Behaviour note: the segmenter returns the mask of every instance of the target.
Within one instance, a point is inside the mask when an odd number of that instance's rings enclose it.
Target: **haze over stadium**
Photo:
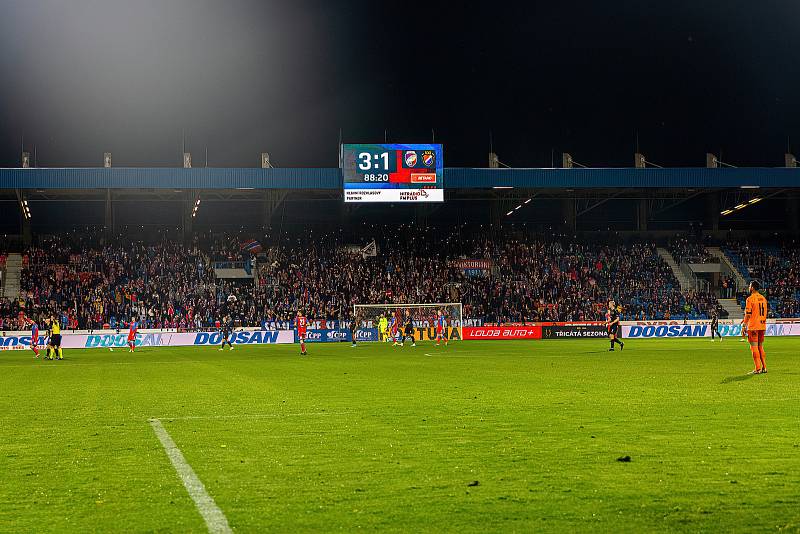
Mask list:
[[[800,197],[797,140],[800,136],[799,6],[788,2],[697,4],[507,2],[491,4],[337,2],[0,0],[0,428],[0,532],[356,530],[405,531],[791,531],[800,525],[797,422],[800,319]]]

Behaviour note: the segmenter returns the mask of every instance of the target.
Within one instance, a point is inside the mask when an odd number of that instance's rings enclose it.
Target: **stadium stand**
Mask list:
[[[501,238],[485,234],[467,236],[430,229],[405,242],[402,227],[372,229],[380,253],[369,257],[343,244],[341,235],[330,233],[261,237],[266,250],[258,256],[255,279],[227,280],[214,278],[213,261],[242,259],[238,239],[218,238],[185,246],[169,240],[147,244],[118,238],[106,246],[92,233],[41,238],[24,253],[21,298],[0,307],[5,324],[13,323],[23,310],[36,316],[58,314],[66,328],[118,328],[132,316],[139,317],[143,327],[191,329],[211,328],[221,315],[229,312],[242,326],[258,326],[266,322],[290,322],[298,309],[304,309],[309,317],[328,320],[348,320],[354,303],[464,302],[464,316],[485,324],[558,320],[604,320],[606,300],[612,298],[623,307],[623,319],[704,318],[720,306],[713,295],[694,291],[682,292],[671,270],[657,254],[654,243],[585,243],[570,239],[550,240],[520,236]],[[485,260],[486,269],[461,268],[464,260]]]
[[[778,245],[752,246],[746,243],[729,243],[726,248],[726,253],[736,264],[747,281],[755,279],[761,282],[770,306],[770,316],[775,318],[796,317],[800,310],[798,302],[800,298],[800,268],[797,263],[800,259],[800,250],[795,242]],[[736,296],[739,303],[743,308],[747,294],[741,293]]]
[[[703,243],[695,239],[688,237],[678,237],[670,240],[668,249],[674,259],[679,265],[684,261],[692,263],[704,263],[711,260],[712,256],[708,251]]]

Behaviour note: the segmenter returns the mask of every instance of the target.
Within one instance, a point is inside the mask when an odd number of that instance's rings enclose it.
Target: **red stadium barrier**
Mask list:
[[[463,340],[504,340],[527,339],[542,339],[542,328],[538,325],[529,325],[527,326],[499,326],[463,327]]]

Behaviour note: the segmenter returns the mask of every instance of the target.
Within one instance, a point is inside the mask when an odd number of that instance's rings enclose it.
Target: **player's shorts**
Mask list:
[[[33,348],[37,348],[39,343],[38,337],[36,337],[31,339],[31,347]]]
[[[135,335],[131,336],[130,334],[127,339],[128,343],[129,342],[135,341]]]
[[[747,334],[748,336],[748,341],[751,343],[756,343],[763,344],[764,340],[765,332],[764,330],[748,330]]]
[[[221,339],[224,341],[228,341],[229,337],[230,337],[230,333],[224,331],[222,332],[221,333]]]
[[[307,335],[306,331],[298,331],[297,335],[300,340],[305,341],[307,336]]]
[[[613,325],[615,326],[608,326],[607,329],[608,336],[618,336],[619,334],[619,329],[620,329],[618,325]]]
[[[61,343],[61,334],[53,334],[50,338],[50,345],[54,347],[60,347]]]

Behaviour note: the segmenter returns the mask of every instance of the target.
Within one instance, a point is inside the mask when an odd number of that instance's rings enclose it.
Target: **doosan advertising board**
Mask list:
[[[685,324],[681,323],[654,322],[654,324],[622,324],[622,338],[646,339],[711,337],[711,325],[707,322],[693,321]],[[800,335],[800,324],[788,322],[768,322],[765,333],[766,336],[795,336]],[[718,332],[724,337],[739,337],[743,333],[740,323],[727,322],[718,324]]]
[[[136,334],[136,347],[174,346],[212,346],[221,344],[221,334],[216,332],[177,333],[166,332],[152,332]],[[96,348],[121,348],[127,346],[127,333],[70,334],[62,334],[62,348],[67,349]],[[266,331],[258,330],[250,331],[244,330],[231,333],[231,343],[242,345],[273,344],[286,344],[294,342],[294,331]],[[22,350],[29,349],[31,344],[31,334],[22,335],[15,333],[0,337],[0,350]],[[46,343],[46,336],[39,336],[39,347]]]

